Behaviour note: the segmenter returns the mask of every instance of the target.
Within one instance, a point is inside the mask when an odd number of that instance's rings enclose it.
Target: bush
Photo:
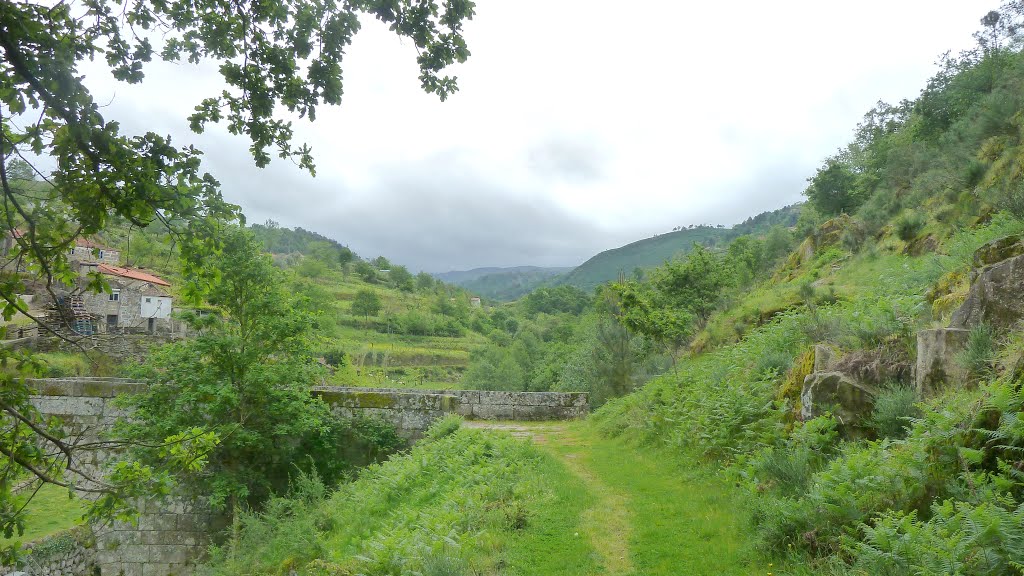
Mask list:
[[[918,213],[913,211],[902,214],[895,222],[895,229],[898,237],[905,242],[909,242],[918,236],[926,223],[925,217]]]
[[[348,355],[344,350],[338,349],[333,349],[324,352],[323,355],[324,360],[329,366],[336,367],[343,367],[349,365],[349,360]]]
[[[913,419],[918,418],[921,413],[916,404],[916,392],[911,386],[900,384],[894,384],[883,390],[877,398],[867,425],[881,438],[900,439],[906,436]]]
[[[431,425],[425,435],[427,439],[435,441],[455,433],[462,427],[463,421],[461,416],[454,414],[449,414]]]
[[[548,502],[553,487],[534,471],[548,460],[534,447],[514,438],[461,429],[418,444],[408,453],[365,468],[354,481],[341,485],[334,493],[327,496],[322,483],[301,475],[289,497],[272,499],[262,514],[243,513],[240,534],[212,552],[205,566],[196,567],[197,576],[272,575],[301,574],[309,576],[389,575],[458,576],[469,573],[499,573],[501,568],[489,564],[497,551],[494,544],[510,540],[527,515]],[[444,419],[434,430],[450,430],[450,419]]]
[[[764,450],[752,459],[748,469],[749,476],[756,484],[758,491],[771,490],[784,496],[797,496],[805,492],[814,473],[821,470],[835,450],[838,439],[836,428],[836,420],[831,416],[823,416],[803,423],[798,423],[791,436],[781,445]]]
[[[846,548],[852,558],[855,573],[895,576],[911,576],[919,574],[953,574],[965,576],[995,576],[1020,573],[1024,549],[1024,506],[1015,504],[1012,499],[1001,498],[978,504],[948,501],[932,507],[931,518],[924,522],[915,513],[888,512],[876,521],[862,526],[864,542],[850,542]]]
[[[324,429],[309,434],[302,441],[299,452],[304,457],[295,462],[295,468],[315,476],[330,487],[349,477],[359,468],[382,460],[406,447],[406,441],[399,436],[395,426],[379,418],[367,417],[350,418],[332,418],[327,421]]]
[[[981,377],[990,372],[995,358],[995,337],[994,332],[990,326],[982,324],[971,329],[966,348],[958,354],[956,359],[972,376]]]
[[[753,372],[769,377],[785,373],[792,366],[793,358],[789,351],[783,350],[772,349],[767,351],[757,359],[757,364]]]

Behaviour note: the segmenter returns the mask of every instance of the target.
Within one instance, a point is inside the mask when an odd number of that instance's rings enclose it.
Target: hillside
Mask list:
[[[230,444],[247,420],[289,409],[259,442],[245,437],[245,451],[213,454],[202,469],[186,471],[200,480],[272,454],[280,483],[254,506],[232,507],[237,519],[196,569],[200,575],[391,576],[668,576],[685,575],[892,576],[1021,576],[1024,570],[1024,152],[1024,2],[1013,2],[985,16],[977,48],[942,59],[941,68],[914,100],[876,104],[856,127],[850,142],[807,178],[806,202],[753,217],[731,229],[705,226],[665,234],[601,253],[558,281],[498,306],[475,306],[469,292],[378,258],[364,261],[336,242],[301,231],[262,230],[281,278],[250,240],[263,274],[277,289],[264,302],[298,296],[288,314],[265,314],[268,325],[311,324],[298,313],[314,312],[316,339],[296,354],[321,375],[315,356],[331,367],[327,383],[394,387],[461,386],[474,391],[429,400],[401,392],[363,391],[368,417],[346,417],[310,399],[313,377],[294,390],[301,404],[250,398],[244,418],[220,419],[228,433],[212,440]],[[592,414],[575,422],[501,421],[497,412],[466,411],[462,398],[544,398],[544,408],[501,413],[526,420],[549,415],[566,401],[530,393],[549,391],[586,391]],[[176,373],[149,372],[165,381],[139,389],[172,388],[202,416],[214,409],[203,356],[180,355]],[[219,403],[253,389],[278,393],[291,366],[287,352],[268,359],[237,386],[227,379]],[[394,424],[376,418],[397,407],[401,421],[432,422],[423,439],[400,449]],[[146,448],[165,461],[169,435],[178,428],[155,427]],[[150,403],[125,428],[175,411]],[[366,457],[344,461],[352,446],[342,428],[366,442]],[[309,417],[308,436],[290,436],[279,429]],[[462,272],[464,282],[485,280],[495,271]],[[247,477],[266,480],[266,467],[254,467]],[[420,408],[412,415],[393,396]]]
[[[604,251],[594,256],[567,274],[556,279],[555,284],[573,286],[589,291],[604,283],[618,279],[621,276],[632,277],[636,268],[649,268],[660,265],[678,255],[687,253],[694,244],[713,246],[725,240],[729,235],[729,229],[704,226],[662,234],[634,242],[621,247]]]
[[[589,291],[604,283],[616,280],[621,276],[633,278],[635,270],[654,268],[675,257],[688,253],[695,244],[711,247],[724,246],[727,241],[742,235],[764,235],[774,227],[788,228],[796,224],[801,204],[796,204],[756,215],[732,228],[701,226],[681,229],[641,240],[599,253],[568,273],[555,279],[552,284],[573,286]]]
[[[434,276],[441,280],[464,288],[468,291],[487,299],[506,302],[515,300],[537,288],[553,281],[559,276],[572,270],[572,267],[547,267],[522,266],[507,268],[480,268],[468,271],[459,271],[436,274]]]

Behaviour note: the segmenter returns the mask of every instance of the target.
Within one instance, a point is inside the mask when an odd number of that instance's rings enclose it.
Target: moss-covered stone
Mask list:
[[[781,401],[789,401],[793,406],[793,417],[800,415],[801,405],[800,396],[805,378],[814,371],[816,355],[815,347],[812,346],[799,356],[793,366],[787,373],[777,393],[777,398]]]
[[[841,241],[842,233],[852,224],[852,219],[847,214],[842,214],[821,224],[814,234],[814,248],[818,250],[826,247],[838,245]]]
[[[925,295],[927,301],[932,304],[932,319],[945,320],[965,301],[970,289],[970,283],[966,274],[962,271],[955,271],[944,274]]]
[[[115,385],[108,382],[83,382],[81,385],[80,395],[87,397],[105,398],[114,396],[116,392]]]
[[[398,401],[394,394],[379,392],[356,392],[350,393],[355,402],[356,406],[363,408],[377,408],[381,409],[394,408]]]
[[[977,249],[973,256],[973,264],[975,268],[981,268],[990,265],[1024,254],[1024,238],[1020,235],[1010,235],[990,242]]]

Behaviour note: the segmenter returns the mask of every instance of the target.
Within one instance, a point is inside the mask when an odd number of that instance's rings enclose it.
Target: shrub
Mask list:
[[[863,542],[851,542],[845,547],[852,557],[855,573],[903,576],[922,574],[955,574],[965,576],[994,576],[1020,573],[1020,561],[1024,556],[1024,507],[1006,498],[999,498],[994,501],[977,504],[948,501],[933,507],[931,517],[926,522],[913,513],[889,512],[873,523],[860,526],[865,536]]]
[[[455,433],[461,428],[463,421],[461,416],[454,414],[450,414],[435,422],[427,431],[425,435],[427,439],[435,441]]]
[[[971,329],[966,348],[958,354],[956,360],[975,377],[980,377],[990,372],[995,358],[995,340],[994,332],[990,326],[982,324]]]
[[[916,392],[911,386],[900,384],[894,384],[883,390],[877,398],[867,425],[881,438],[900,439],[906,436],[913,419],[919,417],[921,413],[916,404]]]
[[[926,224],[926,220],[921,214],[912,211],[902,214],[895,222],[895,229],[898,237],[905,242],[909,242],[918,236]]]
[[[1019,220],[1024,220],[1024,187],[1019,184],[1009,188],[999,195],[995,201],[995,205],[997,209],[1002,210],[1012,215]]]
[[[333,350],[328,350],[323,353],[324,361],[329,365],[333,367],[343,367],[349,364],[348,354],[344,350],[338,349],[331,349]]]
[[[323,429],[309,434],[303,439],[299,452],[304,456],[295,462],[295,469],[314,475],[328,486],[332,486],[352,475],[357,468],[382,460],[404,448],[407,442],[398,435],[395,426],[381,419],[369,417],[343,418],[328,418]]]
[[[796,496],[805,492],[813,474],[821,470],[835,450],[838,439],[836,428],[836,420],[831,416],[823,416],[806,422],[798,423],[790,437],[781,445],[766,449],[753,458],[747,472],[755,482],[758,490],[769,489],[785,496]]]
[[[786,372],[793,365],[793,357],[788,351],[784,350],[770,349],[758,358],[754,371],[757,374],[763,375],[770,378]]]

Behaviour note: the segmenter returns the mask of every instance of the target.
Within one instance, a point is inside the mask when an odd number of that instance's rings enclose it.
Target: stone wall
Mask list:
[[[217,518],[194,504],[179,499],[162,502],[139,502],[141,514],[136,525],[121,522],[92,528],[95,536],[95,564],[101,575],[146,576],[161,576],[188,574],[195,559],[199,558],[209,542],[209,533],[220,524]],[[97,439],[125,412],[114,405],[113,400],[117,395],[135,392],[146,384],[118,378],[69,378],[65,379],[45,379],[30,381],[36,393],[31,400],[43,415],[59,417],[66,435],[80,435],[83,440]],[[78,464],[90,473],[100,470],[114,454],[90,451]]]
[[[5,576],[17,572],[22,572],[35,576],[92,576],[96,567],[95,543],[89,530],[84,527],[63,532],[24,546],[21,564],[16,567],[0,567],[0,576]]]
[[[99,334],[87,337],[73,336],[73,343],[63,338],[52,336],[45,332],[35,336],[6,341],[2,345],[15,349],[28,349],[38,352],[60,352],[73,354],[80,353],[83,349],[87,352],[98,352],[118,361],[142,361],[150,354],[152,348],[172,342],[174,338],[168,335],[132,334]]]
[[[314,392],[331,405],[333,412],[342,416],[370,415],[378,416],[395,425],[401,435],[411,439],[420,438],[433,421],[449,414],[458,414],[468,419],[489,420],[565,420],[585,417],[590,411],[587,393],[482,391],[464,390],[427,390],[368,388],[317,387]]]

